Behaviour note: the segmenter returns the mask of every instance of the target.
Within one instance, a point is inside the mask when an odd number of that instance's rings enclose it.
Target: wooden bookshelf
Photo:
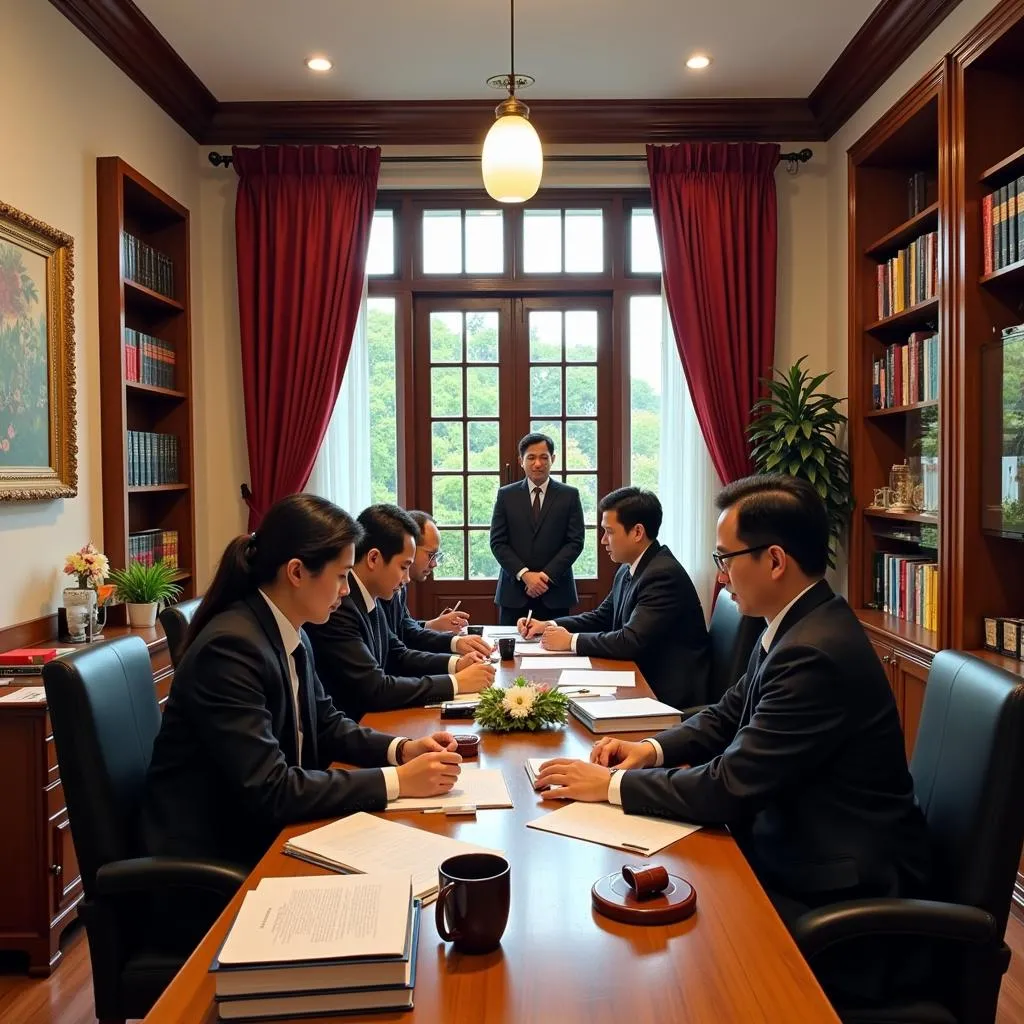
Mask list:
[[[102,157],[97,162],[98,247],[101,413],[102,424],[104,549],[114,567],[123,567],[129,559],[129,534],[153,529],[174,530],[178,533],[178,577],[185,599],[195,595],[195,514],[190,311],[189,211],[118,157]],[[176,436],[178,447],[178,482],[145,485],[129,484],[128,431],[143,431]],[[174,388],[128,379],[125,346],[125,330],[140,331],[169,345],[174,351]],[[167,295],[127,277],[121,235],[126,231],[169,258],[173,268],[173,294]]]

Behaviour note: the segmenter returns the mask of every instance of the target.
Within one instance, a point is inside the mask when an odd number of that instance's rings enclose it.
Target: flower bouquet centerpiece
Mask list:
[[[493,686],[480,692],[475,719],[483,728],[498,732],[523,731],[536,731],[545,727],[564,724],[567,718],[568,698],[558,690],[545,685],[535,685],[519,675],[508,688]]]
[[[63,573],[75,578],[77,585],[64,589],[64,603],[67,626],[67,638],[79,642],[86,639],[98,639],[106,620],[99,617],[98,611],[113,594],[114,588],[104,583],[110,571],[108,559],[90,542],[77,551],[66,556]]]

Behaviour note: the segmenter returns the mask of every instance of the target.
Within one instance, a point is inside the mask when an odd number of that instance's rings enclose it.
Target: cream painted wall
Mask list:
[[[4,570],[0,598],[0,626],[26,620],[54,611],[66,578],[59,574],[64,555],[89,540],[102,544],[102,519],[98,358],[95,160],[100,155],[119,155],[193,211],[193,253],[198,252],[199,179],[195,143],[51,5],[34,0],[0,0],[0,22],[3,26],[3,58],[0,62],[0,92],[6,95],[3,158],[0,162],[0,200],[73,236],[75,244],[75,319],[79,492],[76,498],[62,501],[0,504],[0,554]],[[193,275],[194,314],[197,324],[204,298],[202,275]],[[196,347],[203,348],[202,334],[196,331]],[[208,495],[199,489],[198,500],[204,505]]]

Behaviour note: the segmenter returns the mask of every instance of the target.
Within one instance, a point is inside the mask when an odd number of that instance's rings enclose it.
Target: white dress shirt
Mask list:
[[[650,547],[650,542],[633,562],[629,565],[629,575],[632,580],[639,562]],[[579,634],[571,634],[571,650],[575,655],[577,648],[577,641]]]
[[[301,766],[302,749],[304,736],[299,699],[299,682],[294,653],[302,642],[298,632],[290,621],[261,589],[260,594],[269,606],[279,630],[284,647],[288,655],[288,664],[293,702],[293,713],[296,724],[298,761]],[[388,801],[398,799],[400,788],[396,767],[381,768],[386,786]],[[387,756],[390,765],[397,765],[397,748],[405,737],[396,737],[389,746]]]
[[[817,580],[798,594],[790,601],[770,620],[766,619],[767,627],[762,635],[761,642],[765,653],[769,650],[775,636],[785,617],[791,609],[818,581]],[[621,796],[620,792],[622,772],[618,771],[613,774],[609,783],[608,802],[621,806]],[[654,767],[661,767],[664,763],[664,752],[660,744],[655,738],[649,737],[642,741],[648,743],[654,748],[656,756]]]
[[[529,489],[529,496],[531,511],[535,490],[539,488],[539,508],[542,509],[546,497],[546,493],[551,479],[549,475],[543,484],[534,486],[527,478]],[[521,580],[523,576],[526,572],[530,571],[528,567],[523,567],[516,576],[517,580]]]

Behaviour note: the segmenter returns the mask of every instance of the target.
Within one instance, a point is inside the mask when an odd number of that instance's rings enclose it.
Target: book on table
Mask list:
[[[569,697],[569,711],[593,733],[643,732],[656,732],[680,724],[682,717],[678,709],[648,697],[619,700],[589,700]]]

